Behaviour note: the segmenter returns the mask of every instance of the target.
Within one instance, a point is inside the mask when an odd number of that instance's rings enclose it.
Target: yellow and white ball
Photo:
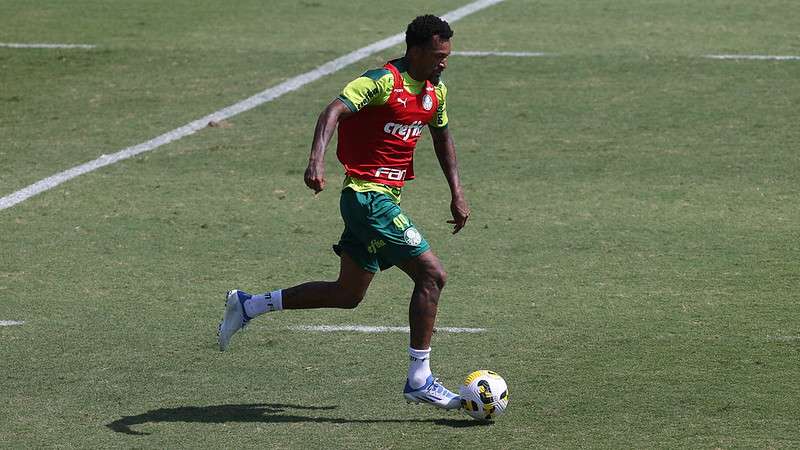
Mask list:
[[[504,413],[508,404],[508,388],[504,379],[498,373],[488,370],[478,370],[469,374],[459,389],[461,398],[462,409],[469,415],[477,420],[489,421],[493,420]]]

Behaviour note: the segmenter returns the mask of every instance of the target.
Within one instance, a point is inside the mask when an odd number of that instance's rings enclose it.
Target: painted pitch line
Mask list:
[[[4,320],[0,320],[0,326],[15,326],[24,324],[24,321],[14,321]]]
[[[703,55],[704,58],[726,60],[774,60],[779,61],[796,60],[800,60],[800,56],[786,55],[745,55],[723,54],[718,55]]]
[[[513,57],[534,57],[555,56],[555,54],[539,52],[510,52],[488,51],[453,51],[450,56],[470,56],[481,57],[490,56]]]
[[[791,342],[792,341],[800,341],[800,336],[768,336],[768,340],[773,341]]]
[[[327,332],[350,332],[373,333],[389,333],[393,332],[406,333],[410,332],[409,327],[387,326],[344,325],[301,325],[297,326],[288,327],[289,330],[296,331]],[[482,333],[488,330],[484,328],[441,327],[438,327],[434,330],[438,331],[452,333]]]
[[[192,134],[208,126],[210,122],[219,122],[252,109],[302,87],[327,75],[334,73],[347,66],[367,57],[396,45],[404,41],[404,33],[399,33],[330,61],[310,71],[294,77],[237,103],[208,115],[140,144],[126,148],[110,155],[102,155],[96,159],[69,169],[46,178],[15,192],[0,198],[0,210],[6,209],[79,176],[157,148]],[[449,22],[455,22],[469,15],[506,0],[478,0],[441,16]]]
[[[86,44],[66,44],[44,43],[0,43],[0,47],[4,48],[31,49],[92,49],[97,47],[96,45]]]

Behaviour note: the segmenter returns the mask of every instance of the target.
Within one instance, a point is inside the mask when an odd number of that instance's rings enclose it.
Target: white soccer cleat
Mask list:
[[[409,403],[427,403],[442,409],[450,410],[459,409],[461,406],[461,398],[443,386],[437,379],[430,375],[423,386],[417,389],[412,389],[407,381],[403,392],[404,396]]]
[[[232,336],[238,331],[246,326],[251,319],[246,313],[244,307],[244,302],[252,297],[251,295],[245,292],[233,289],[226,294],[225,310],[223,319],[220,323],[218,329],[218,339],[220,351],[225,351],[228,347]]]

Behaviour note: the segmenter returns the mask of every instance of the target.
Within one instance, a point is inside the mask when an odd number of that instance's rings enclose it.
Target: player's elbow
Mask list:
[[[342,101],[337,98],[328,105],[320,114],[318,119],[320,122],[331,123],[335,123],[344,118],[351,113],[349,109]]]

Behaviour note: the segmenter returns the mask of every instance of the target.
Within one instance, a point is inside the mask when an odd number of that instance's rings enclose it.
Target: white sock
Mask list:
[[[426,382],[428,378],[432,373],[430,367],[430,355],[431,349],[419,350],[409,347],[410,363],[408,373],[408,380],[409,384],[412,389],[417,389],[423,386]]]
[[[262,294],[254,295],[249,299],[244,302],[245,313],[252,318],[267,312],[278,311],[283,309],[282,300],[282,290],[277,290],[272,292]]]

